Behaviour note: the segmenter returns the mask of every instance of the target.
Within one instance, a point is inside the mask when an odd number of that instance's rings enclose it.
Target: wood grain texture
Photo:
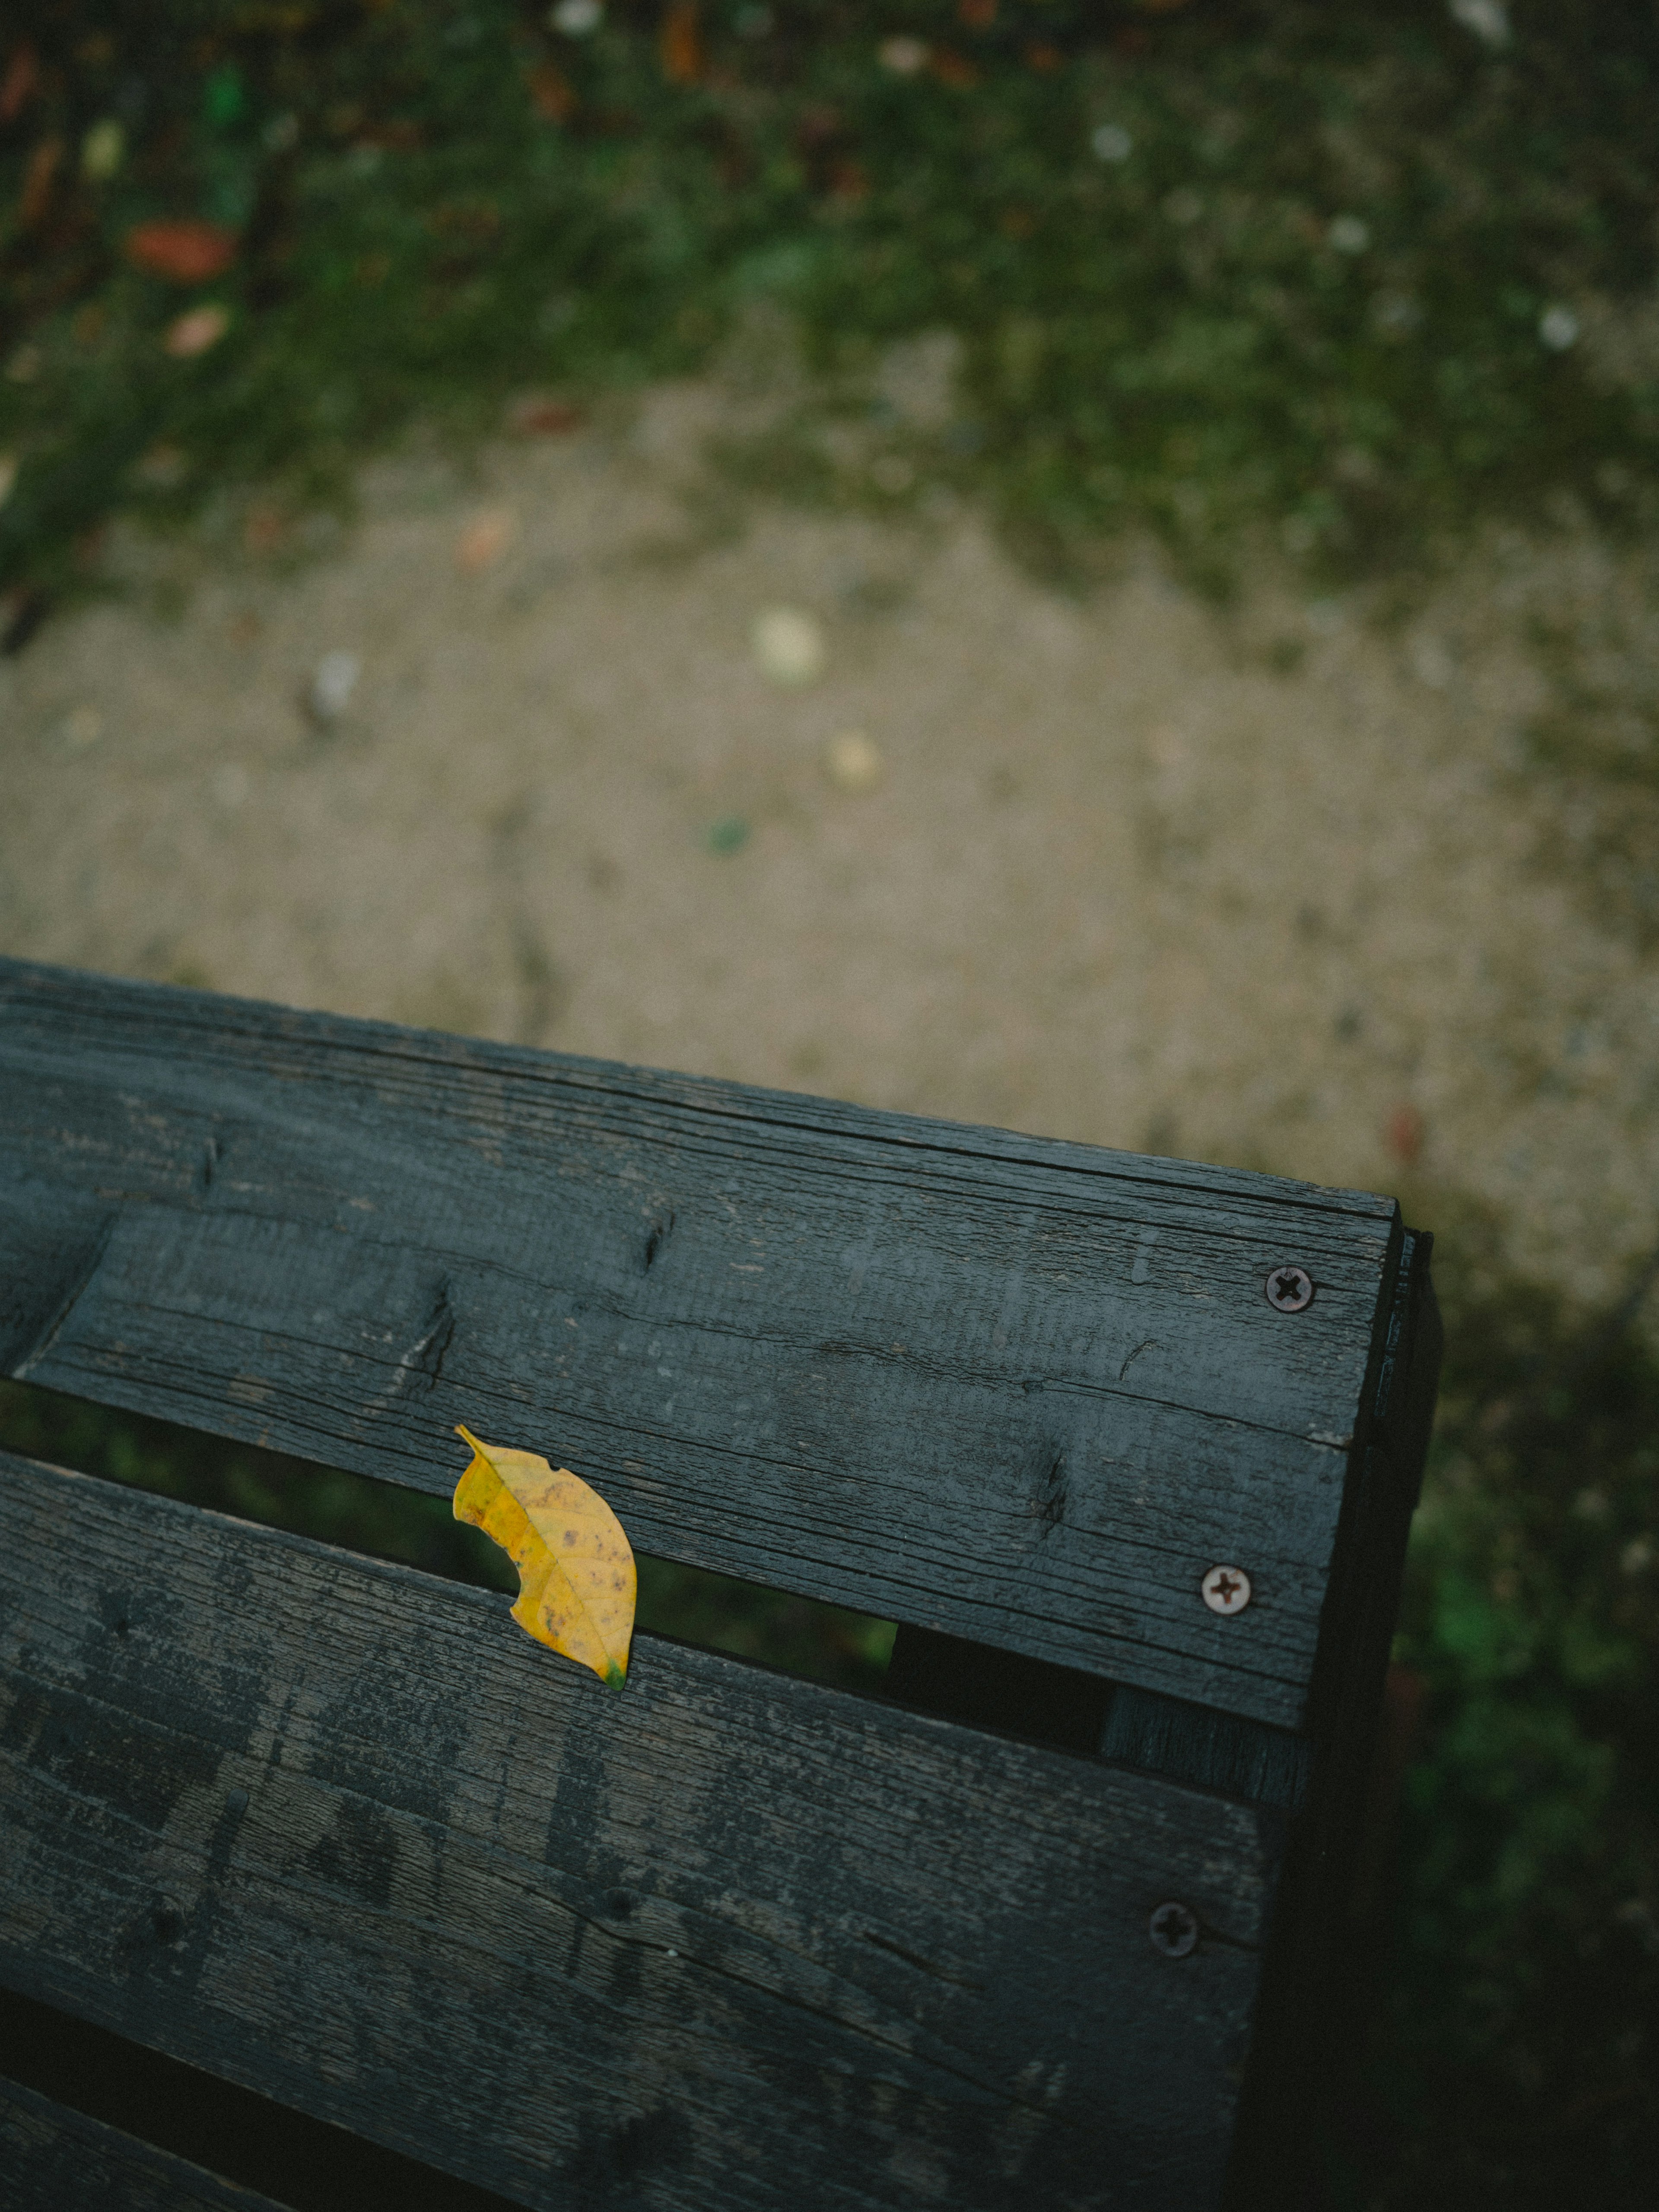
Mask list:
[[[284,2212],[273,2199],[220,2178],[24,2087],[0,2077],[0,2167],[7,2212]]]
[[[505,1600],[83,1477],[0,1457],[0,1811],[9,1875],[0,1892],[0,1981],[533,2207],[650,2212],[860,2212],[878,2207],[1193,2212],[1216,2201],[1249,2028],[1282,1827],[1277,1814],[643,1638],[623,1693],[555,1659],[511,1628]],[[1150,1912],[1173,1896],[1197,1913],[1205,1935],[1188,1959],[1164,1958],[1147,1939]]]
[[[1360,1407],[1398,1262],[1397,1211],[1383,1199],[198,994],[0,962],[0,1228],[9,1259],[0,1295],[0,1358],[8,1371],[70,1392],[444,1493],[465,1461],[452,1425],[555,1455],[601,1489],[641,1549],[1291,1728],[1302,1725]],[[1256,1595],[1247,1614],[1220,1621],[1198,1599],[1199,1580],[1218,1559],[1249,1565]],[[1313,1271],[1319,1295],[1305,1315],[1278,1316],[1261,1296],[1268,1267],[1293,1258]]]

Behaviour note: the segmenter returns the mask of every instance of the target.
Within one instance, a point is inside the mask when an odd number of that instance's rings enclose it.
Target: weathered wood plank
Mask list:
[[[1396,1267],[1398,1216],[1384,1200],[556,1056],[0,962],[0,1220],[9,1261],[0,1292],[0,1358],[8,1370],[68,1391],[441,1492],[457,1477],[453,1421],[556,1454],[605,1490],[641,1549],[1067,1665],[1285,1727],[1301,1726],[1365,1376]],[[1256,1595],[1247,1614],[1219,1621],[1198,1599],[1200,1576],[1218,1559],[1249,1565]],[[1268,1267],[1295,1258],[1320,1285],[1306,1314],[1276,1315],[1261,1294]]]
[[[0,2076],[0,2167],[8,2212],[283,2212],[272,2198],[229,2181]]]
[[[100,1482],[0,1456],[0,1811],[9,1873],[0,1893],[0,1981],[536,2208],[605,2203],[607,2181],[660,2212],[1066,2206],[1191,2212],[1215,2200],[1243,2061],[1282,1828],[1276,1814],[643,1638],[622,1694],[536,1648],[507,1623],[505,1600]],[[1190,1957],[1160,1955],[1148,1917],[1167,1898],[1186,1902],[1205,1930]]]

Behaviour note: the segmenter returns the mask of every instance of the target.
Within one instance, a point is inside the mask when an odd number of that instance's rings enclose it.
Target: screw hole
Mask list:
[[[1198,1919],[1189,1909],[1177,1901],[1169,1901],[1155,1908],[1149,1923],[1149,1936],[1155,1948],[1169,1958],[1186,1958],[1196,1947],[1200,1933]]]
[[[1298,1265],[1285,1265],[1273,1268],[1267,1277],[1264,1285],[1264,1294],[1268,1303],[1279,1312],[1291,1313],[1304,1311],[1313,1302],[1316,1286],[1309,1270]]]

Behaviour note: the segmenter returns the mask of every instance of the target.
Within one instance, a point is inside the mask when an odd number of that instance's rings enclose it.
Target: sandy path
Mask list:
[[[1503,1218],[1513,1259],[1581,1297],[1604,1297],[1659,1227],[1659,1117],[1652,1111],[1659,969],[1530,858],[1540,825],[1506,763],[1540,684],[1494,574],[1465,576],[1395,638],[1268,580],[1224,620],[1143,560],[1087,603],[1051,592],[1011,568],[969,516],[937,514],[927,529],[757,509],[739,535],[699,540],[681,507],[705,399],[669,392],[622,431],[492,449],[472,482],[432,461],[372,471],[362,519],[337,553],[285,577],[205,535],[179,557],[200,574],[180,620],[165,624],[138,604],[97,608],[51,627],[0,678],[9,800],[0,831],[0,944],[6,951],[1129,1146],[1234,1160],[1326,1181],[1403,1191],[1419,1215],[1472,1198]],[[757,613],[782,603],[814,615],[828,646],[823,676],[794,690],[768,680],[750,642]],[[338,725],[319,730],[296,704],[320,654],[357,653],[362,678]],[[851,727],[866,732],[886,765],[875,790],[848,793],[824,772],[824,743]],[[510,520],[511,542],[474,574],[457,567],[457,538],[481,514]]]

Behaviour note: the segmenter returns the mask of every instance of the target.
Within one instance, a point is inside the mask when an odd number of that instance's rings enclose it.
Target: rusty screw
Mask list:
[[[1200,1931],[1197,1918],[1188,1908],[1176,1900],[1159,1905],[1152,1914],[1149,1924],[1149,1936],[1155,1948],[1170,1958],[1184,1958],[1196,1948]]]
[[[1218,1614],[1231,1615],[1242,1612],[1250,1602],[1252,1593],[1251,1578],[1239,1568],[1218,1564],[1207,1572],[1201,1583],[1201,1592],[1207,1607]]]
[[[1315,1294],[1314,1280],[1309,1272],[1299,1265],[1288,1265],[1274,1268],[1267,1277],[1264,1287],[1267,1300],[1276,1310],[1285,1313],[1301,1312],[1312,1304]]]

